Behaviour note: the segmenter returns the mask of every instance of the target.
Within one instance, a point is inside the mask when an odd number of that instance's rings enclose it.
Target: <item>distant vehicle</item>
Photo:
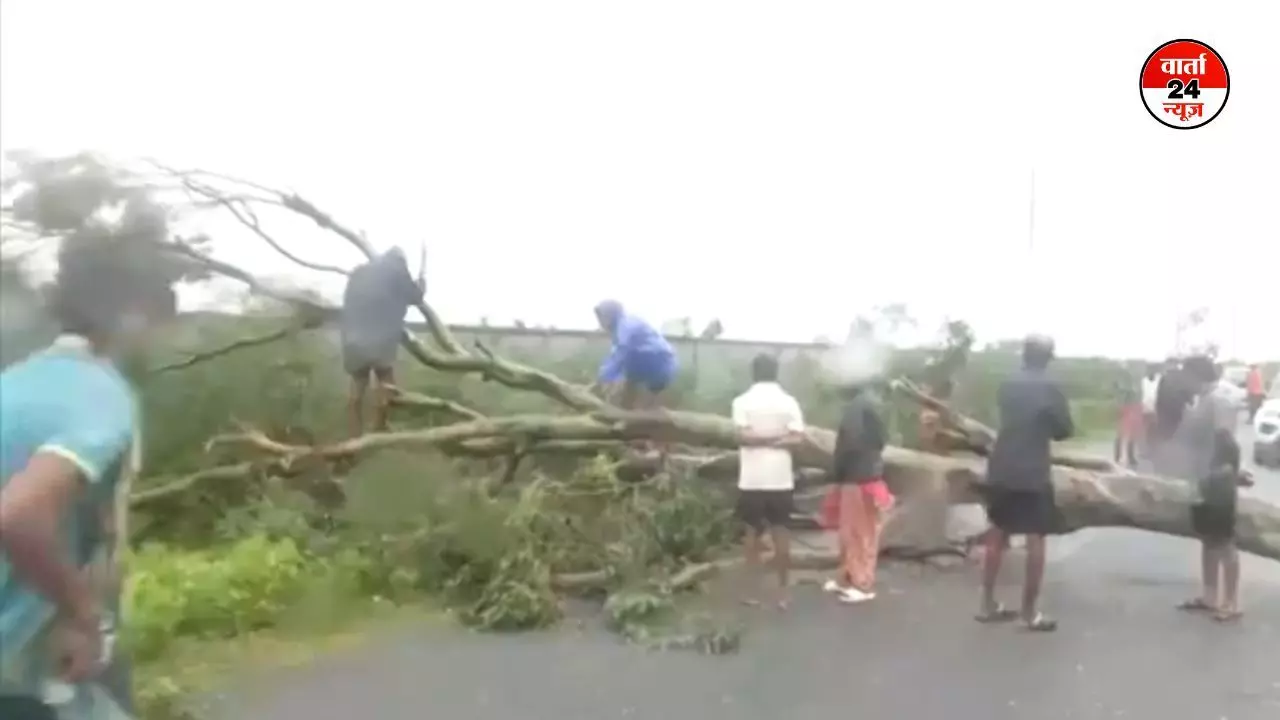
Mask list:
[[[1221,375],[1222,380],[1243,390],[1246,386],[1249,370],[1248,366],[1242,365],[1230,365],[1223,367]]]
[[[1254,442],[1253,459],[1257,465],[1267,467],[1280,467],[1280,376],[1273,381],[1267,398],[1254,418]]]
[[[1241,411],[1245,409],[1247,402],[1247,393],[1244,387],[1236,384],[1223,377],[1218,383],[1214,393],[1230,402],[1237,411]]]

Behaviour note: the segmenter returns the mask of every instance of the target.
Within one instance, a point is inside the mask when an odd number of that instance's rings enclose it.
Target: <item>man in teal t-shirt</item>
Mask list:
[[[137,428],[137,404],[133,390],[114,362],[139,347],[149,328],[174,311],[173,290],[105,259],[98,262],[62,263],[54,308],[65,332],[52,346],[0,372],[0,718],[7,720],[102,720],[127,717],[128,698],[113,697],[94,682],[103,668],[103,612],[109,612],[112,598],[103,598],[88,568],[116,546],[112,532],[122,521],[117,494],[121,468],[128,466]],[[50,697],[50,687],[62,688],[62,697]]]

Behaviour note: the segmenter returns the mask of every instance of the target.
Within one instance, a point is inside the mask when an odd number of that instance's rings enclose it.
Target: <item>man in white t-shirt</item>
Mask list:
[[[794,482],[791,448],[802,442],[804,437],[804,422],[799,403],[777,383],[778,363],[774,357],[762,354],[752,360],[753,385],[732,402],[732,417],[737,429],[740,447],[737,513],[746,526],[745,553],[749,583],[757,583],[762,537],[768,531],[774,548],[774,562],[779,584],[777,600],[779,608],[786,608],[789,579],[789,539],[787,524],[791,517]],[[749,593],[744,602],[757,604]]]

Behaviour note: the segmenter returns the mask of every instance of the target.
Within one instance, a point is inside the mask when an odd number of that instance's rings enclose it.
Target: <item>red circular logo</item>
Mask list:
[[[1140,78],[1140,89],[1144,105],[1153,118],[1165,125],[1177,129],[1193,129],[1206,125],[1218,116],[1226,105],[1230,89],[1230,76],[1223,58],[1211,47],[1199,40],[1179,39],[1163,43],[1149,55],[1143,66]]]

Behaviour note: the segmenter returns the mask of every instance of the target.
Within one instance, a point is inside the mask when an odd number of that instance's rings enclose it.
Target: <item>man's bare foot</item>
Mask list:
[[[982,608],[975,618],[979,623],[989,624],[1010,622],[1017,619],[1020,615],[1017,611],[1007,608],[998,602],[993,601],[989,602],[984,602]]]
[[[1237,608],[1225,607],[1225,606],[1215,611],[1212,618],[1219,623],[1231,623],[1236,622],[1242,619],[1243,613]]]
[[[1184,601],[1176,606],[1179,610],[1186,612],[1213,612],[1216,608],[1216,604],[1208,601],[1200,597],[1195,597]]]
[[[837,598],[841,603],[848,604],[859,604],[871,601],[875,598],[874,592],[865,592],[854,587],[850,587],[842,590],[837,594]]]

